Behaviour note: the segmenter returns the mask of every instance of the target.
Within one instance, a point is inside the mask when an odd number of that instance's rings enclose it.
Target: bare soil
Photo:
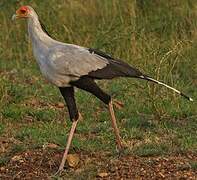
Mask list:
[[[65,167],[65,172],[61,176],[62,179],[118,179],[132,179],[179,179],[184,180],[191,179],[197,179],[196,165],[197,159],[196,154],[192,153],[181,154],[160,156],[161,157],[140,157],[132,155],[123,155],[119,157],[111,154],[95,153],[92,154],[84,152],[77,152],[80,158],[80,162],[75,168]],[[55,149],[37,149],[16,154],[5,164],[0,167],[0,179],[52,179],[55,177],[53,175],[56,171],[61,160],[63,152],[59,150]]]

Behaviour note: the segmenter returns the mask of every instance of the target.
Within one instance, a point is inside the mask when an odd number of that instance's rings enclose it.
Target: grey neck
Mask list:
[[[29,36],[31,40],[33,46],[35,47],[35,44],[38,48],[41,45],[44,49],[44,47],[48,47],[56,40],[54,40],[46,34],[43,30],[39,21],[38,16],[35,16],[28,19],[28,30]]]

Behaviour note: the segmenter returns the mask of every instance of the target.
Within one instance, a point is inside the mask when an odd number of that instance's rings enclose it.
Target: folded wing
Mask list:
[[[49,53],[49,58],[52,65],[56,70],[59,73],[75,77],[88,76],[95,79],[111,79],[117,77],[138,77],[142,75],[142,73],[138,70],[134,68],[133,68],[126,63],[120,60],[117,60],[106,54],[100,51],[92,49],[84,48],[79,46],[71,45],[67,45],[65,46],[58,46],[54,48],[51,49]]]

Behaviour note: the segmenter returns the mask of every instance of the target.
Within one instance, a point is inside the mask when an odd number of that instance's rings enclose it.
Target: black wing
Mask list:
[[[97,71],[92,71],[88,73],[88,76],[97,79],[111,79],[117,77],[135,77],[137,78],[143,75],[138,69],[132,67],[128,64],[120,60],[116,59],[115,59],[101,51],[90,48],[88,52],[96,54],[108,60],[109,64],[103,68],[101,69],[95,70]]]

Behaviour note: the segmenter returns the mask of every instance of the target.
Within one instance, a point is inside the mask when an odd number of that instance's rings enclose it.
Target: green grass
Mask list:
[[[143,157],[150,156],[155,156],[162,155],[168,152],[168,146],[163,144],[144,144],[146,145],[141,145],[141,146],[135,149],[134,148],[134,153],[138,155]]]
[[[197,163],[195,162],[190,162],[190,165],[192,169],[197,170]]]
[[[0,4],[0,24],[1,28],[0,39],[0,137],[8,135],[21,141],[28,148],[40,147],[46,143],[57,143],[63,148],[66,142],[66,138],[70,125],[67,109],[59,109],[54,106],[59,102],[63,102],[63,98],[55,87],[45,82],[40,73],[32,54],[31,46],[28,42],[26,23],[23,19],[13,23],[10,17],[21,4],[30,4],[35,8],[51,35],[58,40],[79,45],[100,49],[133,65],[150,75],[172,86],[184,91],[196,100],[197,96],[196,83],[197,64],[196,63],[197,53],[196,49],[197,45],[197,2],[190,0],[169,0],[165,1],[141,0],[137,1],[105,0],[69,1],[61,0],[57,1],[53,0],[47,2],[38,0],[32,1],[21,1],[13,0],[8,2],[4,0]],[[142,156],[148,156],[185,151],[197,151],[197,141],[196,135],[197,125],[197,119],[196,102],[189,102],[164,88],[139,80],[122,78],[109,81],[98,82],[100,86],[114,98],[124,102],[124,108],[116,111],[118,122],[124,142],[127,144],[130,152]],[[103,104],[86,92],[77,91],[76,96],[78,107],[84,118],[79,124],[73,143],[74,147],[88,152],[97,151],[115,151],[115,142],[107,110]],[[1,164],[6,162],[3,154],[0,160]],[[36,100],[36,104],[31,102]]]
[[[0,157],[0,166],[6,165],[6,164],[9,160],[9,158],[7,157]]]

